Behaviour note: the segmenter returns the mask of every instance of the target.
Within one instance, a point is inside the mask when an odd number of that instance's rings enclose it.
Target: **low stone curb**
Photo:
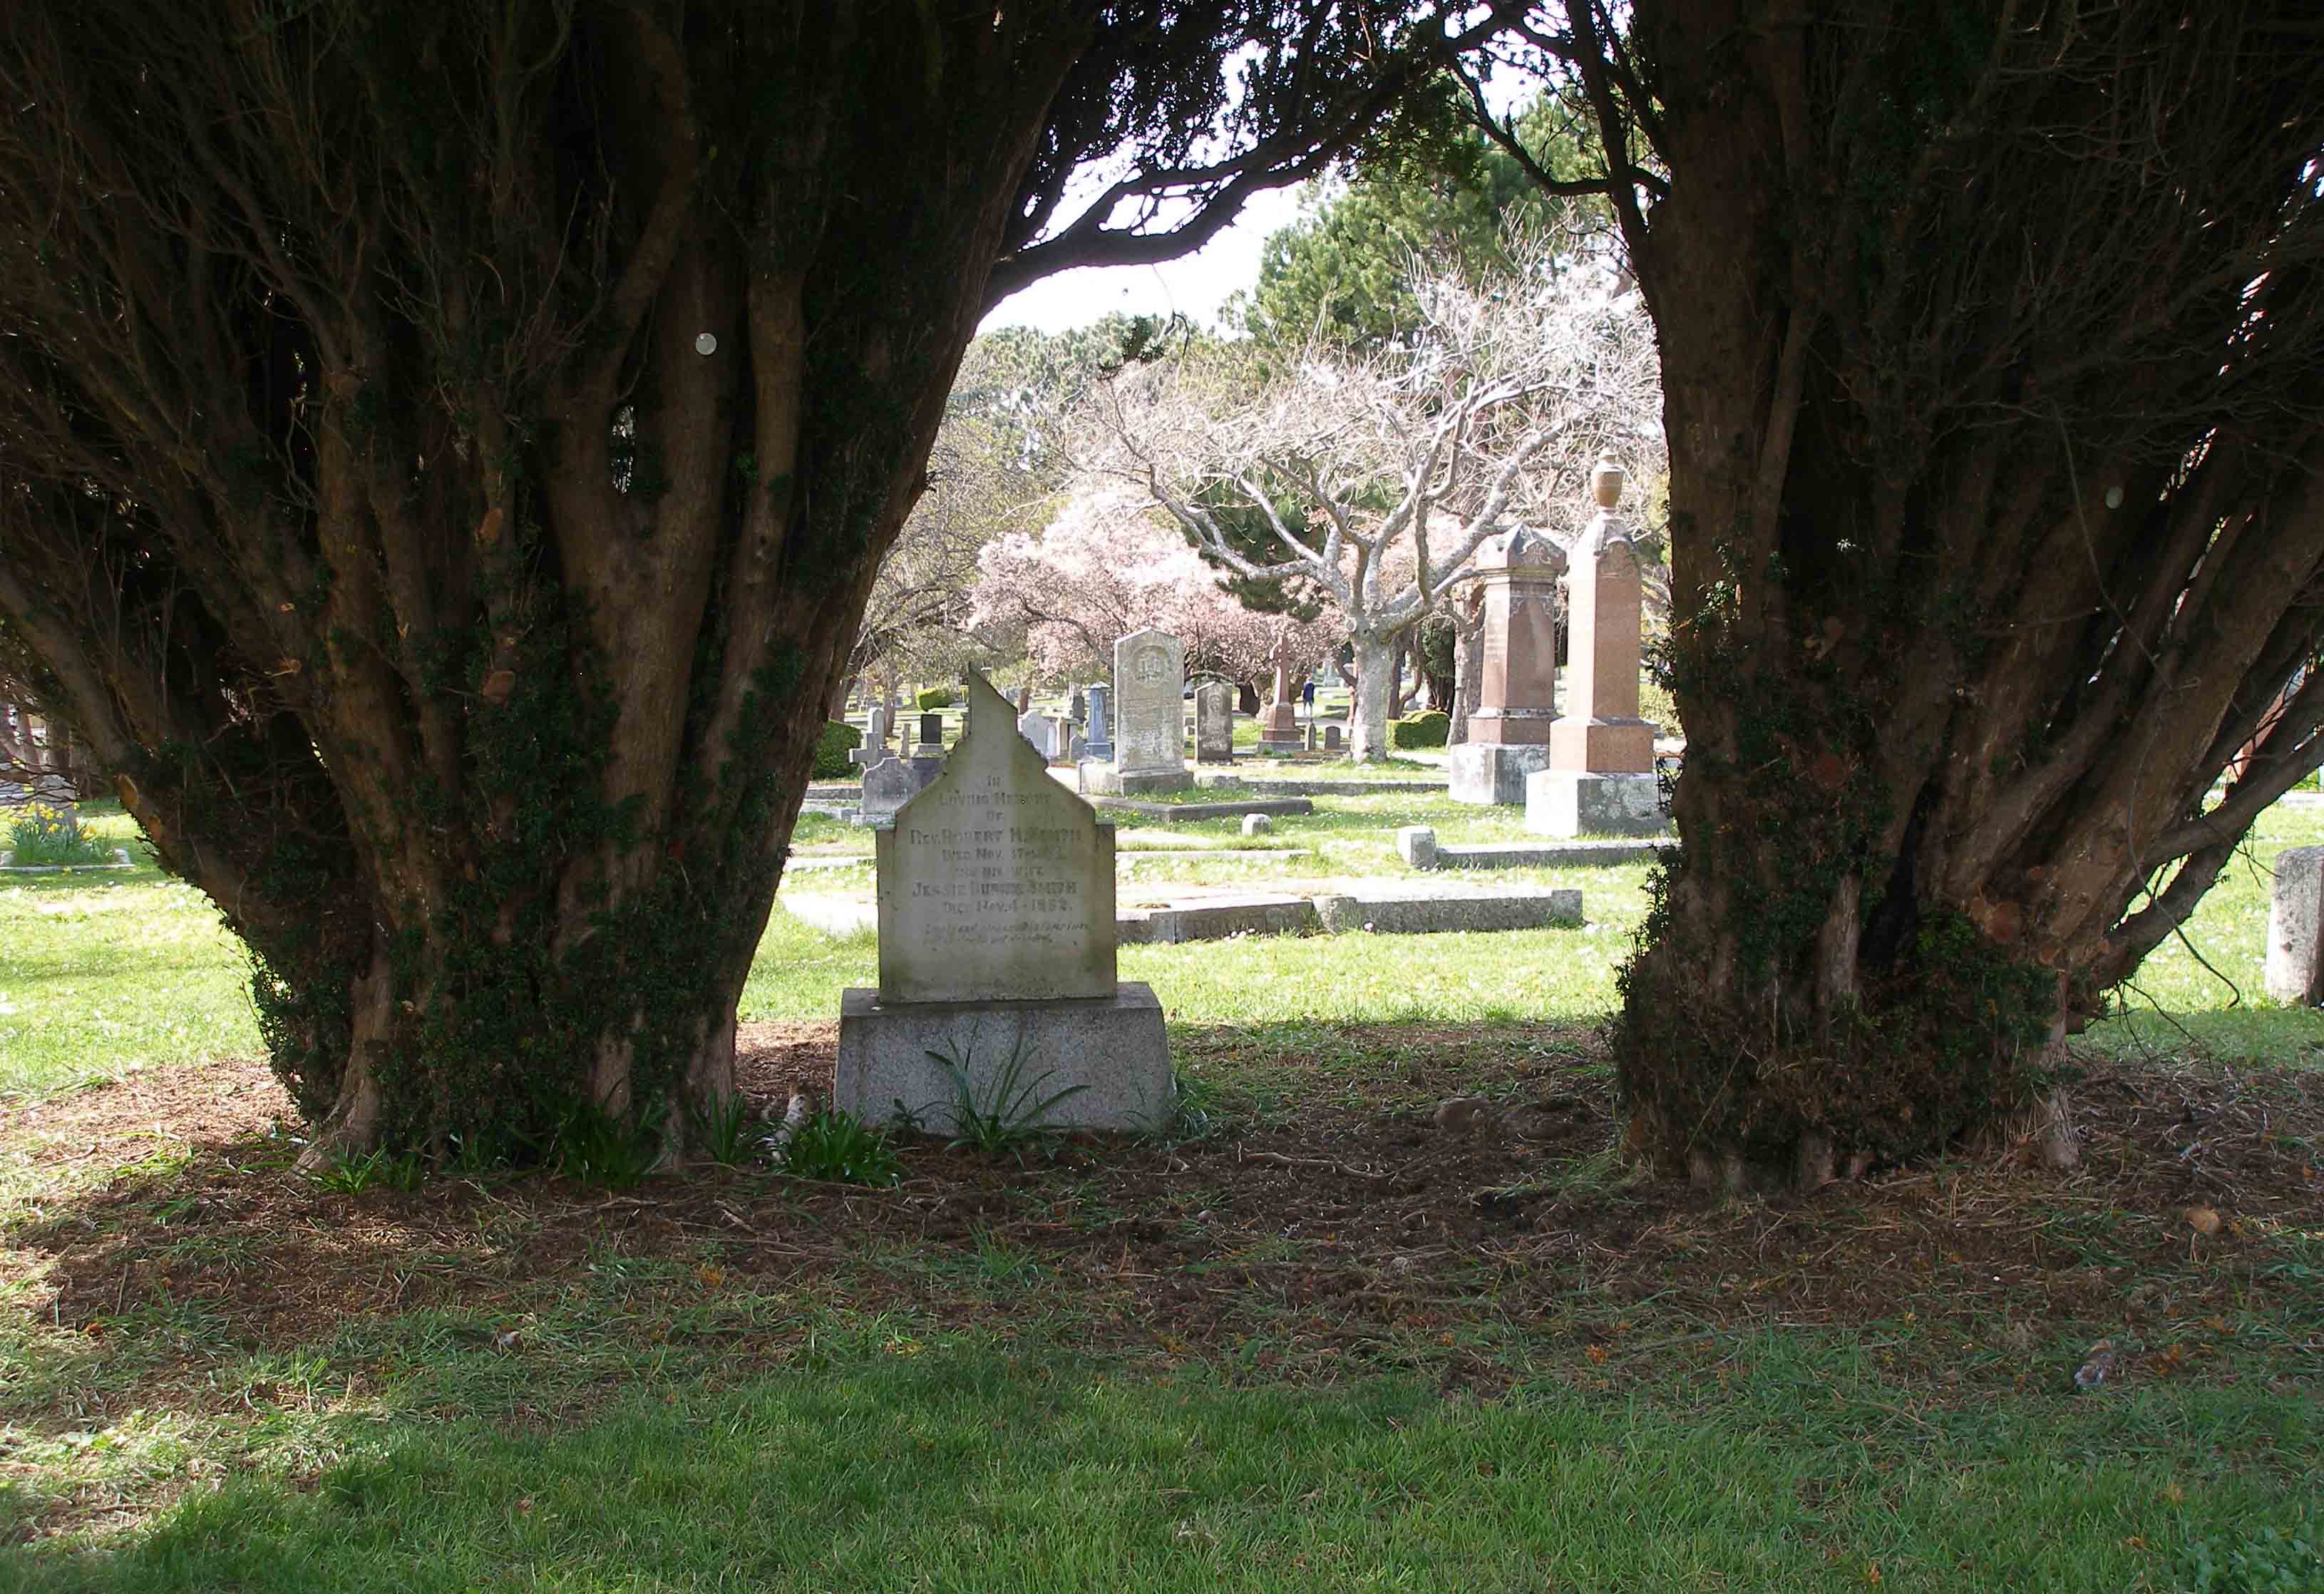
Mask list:
[[[0,852],[0,872],[25,874],[45,874],[89,871],[126,871],[136,867],[125,848],[113,849],[115,861],[107,863],[88,863],[53,865],[18,865],[14,863],[14,852]]]
[[[1426,871],[1458,869],[1480,870],[1537,867],[1609,866],[1656,857],[1678,845],[1674,838],[1576,841],[1548,844],[1515,843],[1445,845],[1438,843],[1431,826],[1401,826],[1396,833],[1396,848],[1400,860],[1414,869]]]
[[[1220,773],[1197,773],[1195,786],[1205,790],[1240,788],[1294,796],[1319,797],[1374,795],[1401,793],[1434,794],[1447,790],[1448,780],[1424,778],[1410,779],[1357,779],[1348,780],[1252,778]]]
[[[1103,811],[1131,814],[1142,818],[1163,820],[1167,823],[1187,823],[1209,819],[1235,818],[1252,814],[1277,815],[1309,815],[1314,811],[1313,802],[1301,797],[1253,799],[1240,802],[1172,804],[1139,802],[1129,798],[1093,798],[1093,806]]]

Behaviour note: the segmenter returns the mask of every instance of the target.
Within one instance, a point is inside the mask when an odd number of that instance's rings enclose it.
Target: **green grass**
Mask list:
[[[737,1381],[634,1367],[589,1416],[540,1429],[517,1419],[564,1386],[551,1345],[500,1356],[428,1319],[368,1324],[367,1349],[425,1359],[385,1396],[335,1403],[318,1379],[332,1361],[222,1365],[223,1384],[291,1407],[258,1442],[225,1453],[208,1424],[141,1415],[92,1433],[19,1442],[19,1452],[92,1488],[177,1473],[193,1487],[148,1530],[92,1546],[0,1553],[0,1588],[50,1591],[853,1589],[1056,1589],[2173,1588],[2172,1566],[2196,1546],[2242,1546],[2268,1526],[2296,1529],[2324,1438],[2314,1406],[2236,1391],[2174,1390],[2110,1402],[2053,1395],[1938,1405],[1895,1388],[1876,1355],[1895,1335],[1742,1334],[1715,1347],[1702,1376],[1605,1399],[1545,1382],[1489,1402],[1448,1401],[1417,1380],[1372,1377],[1318,1390],[1249,1385],[1202,1363],[1145,1370],[1056,1348],[929,1333],[904,1320],[842,1325],[781,1374]]]
[[[50,874],[0,874],[0,1095],[66,1087],[135,1068],[257,1053],[260,1042],[248,998],[246,961],[213,906],[198,890],[163,876],[139,843],[134,825],[113,804],[84,805],[91,831],[129,850],[135,867],[128,871],[73,871]]]

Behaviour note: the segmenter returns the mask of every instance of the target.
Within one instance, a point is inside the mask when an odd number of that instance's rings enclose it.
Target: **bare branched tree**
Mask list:
[[[1111,447],[1094,467],[1141,485],[1216,563],[1247,582],[1305,581],[1330,597],[1353,645],[1356,681],[1351,756],[1366,761],[1386,758],[1397,639],[1434,607],[1486,538],[1517,518],[1547,513],[1561,492],[1571,498],[1600,451],[1655,449],[1655,372],[1651,334],[1640,306],[1585,274],[1552,274],[1536,255],[1508,278],[1477,286],[1438,277],[1418,284],[1423,324],[1408,346],[1358,361],[1314,353],[1248,398],[1167,371],[1128,374],[1100,395]]]

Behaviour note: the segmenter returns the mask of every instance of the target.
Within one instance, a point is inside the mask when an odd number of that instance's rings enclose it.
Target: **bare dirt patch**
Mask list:
[[[20,1195],[0,1231],[0,1270],[33,1281],[22,1304],[32,1322],[101,1347],[141,1310],[195,1304],[208,1327],[175,1381],[192,1390],[202,1358],[315,1345],[346,1322],[433,1309],[511,1347],[557,1312],[586,1315],[619,1279],[625,1331],[711,1351],[734,1369],[790,1358],[816,1308],[1213,1363],[1250,1376],[1331,1378],[1366,1368],[1425,1368],[1451,1387],[1490,1389],[1547,1373],[1596,1387],[1711,1351],[1729,1332],[1906,1325],[1927,1378],[1966,1387],[2069,1377],[2061,1347],[2115,1336],[2124,1377],[2264,1377],[2312,1395],[2324,1352],[2324,1093],[2317,1075],[2181,1064],[2109,1072],[2078,1091],[2084,1165],[2070,1175],[1987,1163],[1893,1172],[1801,1198],[1732,1201],[1629,1177],[1616,1165],[1609,1083],[1589,1034],[1568,1027],[1318,1026],[1197,1032],[1176,1048],[1207,1119],[1174,1142],[1068,1140],[995,1161],[921,1142],[906,1147],[902,1185],[879,1192],[712,1167],[613,1193],[545,1175],[337,1193],[290,1171],[289,1105],[262,1066],[240,1062],[150,1073],[9,1112],[0,1122],[0,1171]],[[833,1025],[748,1027],[741,1081],[764,1110],[828,1086]],[[1470,1093],[1487,1099],[1473,1131],[1439,1128],[1437,1104]],[[746,1296],[788,1304],[729,1320],[719,1307]]]

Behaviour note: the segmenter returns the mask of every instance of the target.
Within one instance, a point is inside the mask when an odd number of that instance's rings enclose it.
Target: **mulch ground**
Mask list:
[[[39,1324],[104,1340],[155,1303],[198,1303],[216,1337],[250,1350],[317,1344],[346,1321],[432,1310],[466,1314],[515,1342],[547,1302],[603,1287],[610,1259],[654,1262],[640,1331],[682,1335],[724,1296],[752,1293],[979,1333],[1068,1330],[1074,1345],[1213,1362],[1255,1377],[1328,1378],[1392,1367],[1425,1368],[1450,1387],[1489,1392],[1551,1363],[1597,1387],[1736,1330],[1919,1325],[1918,1341],[1957,1359],[1938,1378],[2070,1378],[2059,1345],[2113,1336],[2122,1377],[2266,1377],[2287,1393],[2315,1394],[2324,1351],[2324,1076],[2172,1063],[2101,1073],[2077,1091],[2083,1164],[2069,1175],[1993,1161],[1886,1173],[1801,1197],[1732,1200],[1628,1176],[1614,1164],[1611,1091],[1590,1036],[1567,1027],[1348,1027],[1198,1033],[1176,1048],[1192,1078],[1228,1079],[1211,1132],[1176,1144],[1070,1140],[1019,1157],[982,1158],[930,1143],[906,1147],[902,1185],[879,1192],[712,1167],[613,1193],[549,1176],[337,1193],[288,1170],[290,1105],[263,1065],[231,1062],[144,1073],[0,1115],[0,1167],[34,1193],[0,1229],[0,1273],[33,1281],[23,1304]],[[836,1032],[826,1024],[747,1027],[741,1082],[768,1112],[828,1086]],[[761,1318],[718,1346],[742,1363],[785,1359],[797,1347],[782,1321]],[[1496,1111],[1470,1132],[1438,1128],[1433,1107],[1470,1092],[1491,1097]],[[2232,1353],[2254,1323],[2273,1323],[2263,1356]]]

